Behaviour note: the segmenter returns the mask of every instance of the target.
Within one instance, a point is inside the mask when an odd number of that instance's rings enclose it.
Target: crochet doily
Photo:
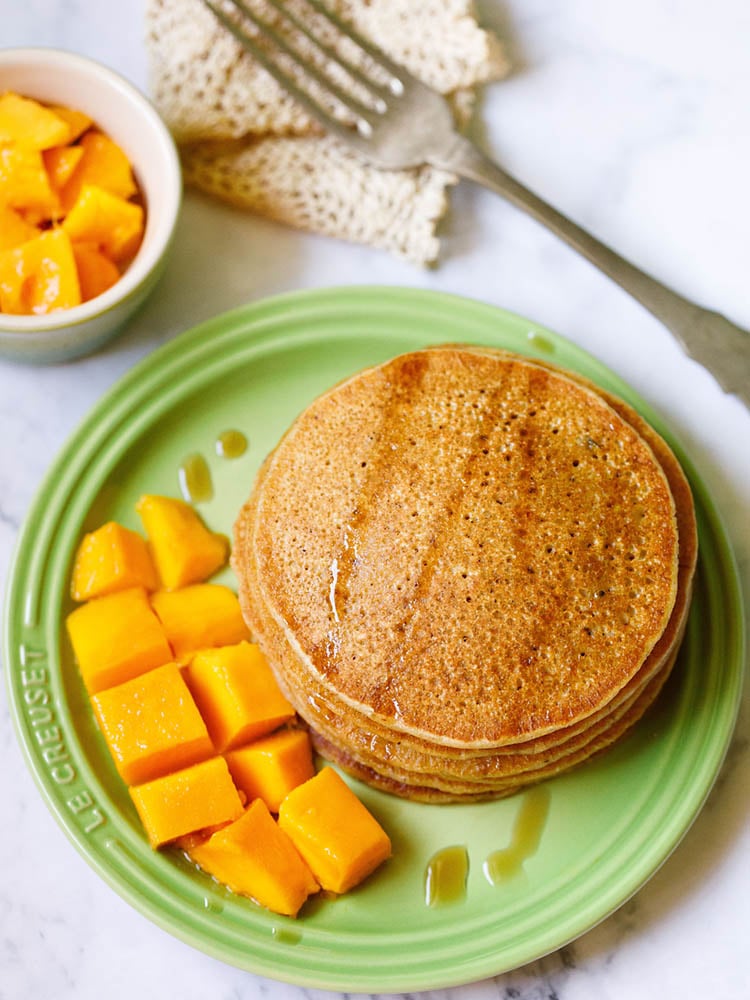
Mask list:
[[[200,0],[146,0],[146,18],[152,94],[156,105],[180,145],[186,183],[231,203],[301,229],[384,248],[421,264],[433,263],[440,251],[436,228],[447,207],[447,188],[456,181],[452,175],[429,167],[397,171],[379,170],[323,133],[309,117],[243,49]],[[474,85],[503,76],[508,66],[499,40],[476,24],[471,0],[327,0],[330,6],[421,80],[448,96],[460,123],[470,115]]]

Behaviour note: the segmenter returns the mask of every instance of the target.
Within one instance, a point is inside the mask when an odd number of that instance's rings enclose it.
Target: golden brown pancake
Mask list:
[[[263,468],[236,525],[234,559],[245,616],[278,672],[280,684],[315,732],[320,751],[363,777],[372,769],[399,794],[432,799],[500,794],[583,759],[615,739],[641,716],[669,672],[686,620],[696,549],[692,500],[679,464],[663,441],[631,408],[573,375],[516,356],[479,348],[449,347],[416,352],[357,375],[324,395],[300,416]]]
[[[378,762],[386,762],[390,769],[404,769],[427,776],[421,781],[448,778],[466,781],[488,781],[499,782],[508,777],[533,771],[577,754],[576,760],[584,758],[582,752],[591,747],[593,739],[600,739],[613,731],[612,727],[626,719],[632,724],[649,705],[651,699],[666,678],[675,654],[674,650],[668,659],[643,685],[585,727],[577,726],[575,732],[542,746],[520,743],[496,750],[473,751],[470,756],[451,747],[430,746],[425,740],[415,744],[409,737],[375,724],[371,718],[346,714],[346,709],[329,699],[324,700],[303,683],[289,685],[289,676],[279,678],[292,700],[304,691],[304,699],[298,706],[311,728],[329,743],[346,749],[349,754],[365,765],[377,766]],[[275,649],[271,645],[273,662],[277,662]]]
[[[313,744],[319,753],[352,775],[393,794],[419,801],[436,803],[443,802],[473,801],[507,796],[530,784],[540,782],[563,772],[599,754],[625,735],[651,706],[667,680],[676,657],[676,650],[664,670],[651,681],[632,707],[603,731],[592,737],[585,746],[579,747],[569,753],[557,754],[529,769],[520,771],[501,779],[483,781],[480,776],[474,775],[462,781],[434,773],[427,775],[397,767],[382,757],[370,762],[364,757],[350,753],[339,744],[330,741],[318,731],[311,730]]]

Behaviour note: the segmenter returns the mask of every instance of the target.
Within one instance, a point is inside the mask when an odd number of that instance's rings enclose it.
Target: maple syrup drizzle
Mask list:
[[[540,785],[532,788],[524,795],[515,821],[509,846],[491,853],[484,862],[483,871],[490,884],[496,885],[500,882],[509,880],[519,874],[523,868],[523,863],[537,851],[549,811],[550,794],[548,788]]]
[[[464,846],[455,845],[441,849],[429,859],[425,872],[425,902],[427,906],[433,907],[460,902],[465,896],[469,865],[468,852]]]
[[[198,453],[194,453],[187,456],[179,466],[178,474],[181,492],[186,501],[192,503],[206,502],[213,497],[213,485],[210,470],[203,456]]]
[[[533,331],[529,331],[527,335],[527,340],[532,346],[541,352],[548,353],[554,353],[555,349],[554,343],[546,337]]]
[[[302,939],[302,932],[295,929],[273,926],[271,932],[273,939],[287,945],[294,945],[299,943]]]
[[[246,451],[248,444],[246,436],[241,432],[235,429],[229,429],[219,434],[215,443],[215,449],[218,456],[228,459],[232,459],[240,457]]]

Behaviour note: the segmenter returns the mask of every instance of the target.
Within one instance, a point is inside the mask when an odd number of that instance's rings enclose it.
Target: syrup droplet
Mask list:
[[[239,458],[246,451],[248,443],[247,439],[243,433],[235,429],[230,429],[221,433],[218,437],[215,444],[216,453],[221,457],[229,459]]]
[[[425,905],[432,907],[459,902],[465,898],[469,864],[468,852],[464,846],[455,845],[444,848],[435,853],[428,862],[425,872]]]
[[[271,931],[273,938],[283,944],[292,945],[298,944],[302,939],[302,933],[296,930],[274,926]]]
[[[205,502],[213,498],[213,485],[210,470],[203,456],[198,453],[193,453],[185,458],[178,469],[180,488],[185,500],[191,503]]]
[[[537,851],[549,811],[550,792],[545,786],[537,786],[525,793],[514,824],[510,846],[506,848],[492,852],[484,862],[483,871],[490,884],[494,885],[512,878],[522,871],[524,861]]]
[[[541,352],[548,353],[554,353],[555,349],[554,343],[546,337],[534,331],[529,331],[527,334],[527,339],[531,346]]]

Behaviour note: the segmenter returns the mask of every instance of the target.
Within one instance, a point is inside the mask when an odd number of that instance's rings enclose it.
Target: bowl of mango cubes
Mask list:
[[[116,335],[153,289],[163,271],[177,221],[181,199],[181,176],[178,156],[171,135],[152,105],[135,87],[110,69],[80,55],[53,49],[31,48],[0,51],[0,355],[9,360],[43,364],[66,361],[92,352]]]

